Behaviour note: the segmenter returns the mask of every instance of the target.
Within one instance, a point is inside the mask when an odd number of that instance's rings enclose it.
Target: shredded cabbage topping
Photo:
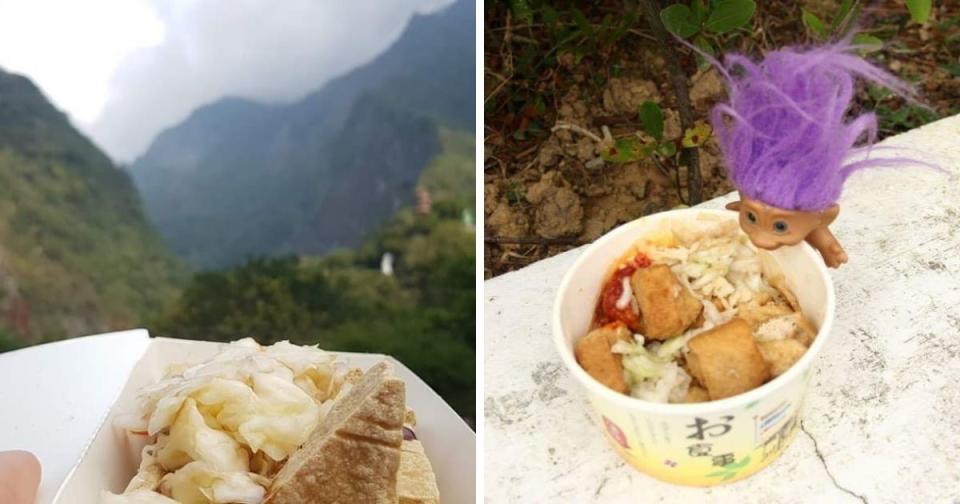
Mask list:
[[[133,432],[146,432],[153,442],[143,449],[139,472],[121,496],[103,492],[100,500],[105,504],[144,504],[176,502],[187,504],[229,503],[258,504],[264,499],[274,469],[304,443],[331,405],[338,388],[336,356],[313,347],[303,347],[284,342],[263,348],[250,339],[230,343],[213,359],[198,365],[172,367],[165,378],[142,391],[137,400],[137,411],[118,420],[116,424]]]

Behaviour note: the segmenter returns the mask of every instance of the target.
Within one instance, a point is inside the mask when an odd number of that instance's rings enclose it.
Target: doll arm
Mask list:
[[[839,242],[826,225],[821,225],[813,230],[806,238],[807,242],[819,251],[828,267],[835,268],[847,262],[848,256]]]

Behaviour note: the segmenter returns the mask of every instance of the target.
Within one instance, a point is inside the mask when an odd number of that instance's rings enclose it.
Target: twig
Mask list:
[[[603,139],[590,131],[576,124],[557,122],[550,131],[554,132],[561,130],[568,130],[576,132],[589,138],[598,143],[603,143]]]
[[[640,0],[640,4],[647,22],[652,30],[663,53],[671,83],[676,97],[678,110],[682,127],[684,131],[693,126],[693,112],[690,102],[686,76],[679,64],[679,56],[674,48],[676,42],[670,39],[670,36],[659,18],[659,9],[654,0]],[[699,167],[699,158],[697,148],[690,148],[683,151],[688,171],[688,193],[690,204],[696,204],[702,202],[702,179]]]
[[[484,105],[497,94],[501,91],[506,84],[510,81],[510,77],[502,80],[484,99]]]
[[[632,28],[627,31],[630,33],[655,42],[657,41],[657,39],[647,33],[637,29]]]
[[[508,71],[507,73],[512,75],[514,71],[512,50],[511,46],[512,42],[512,30],[511,26],[512,22],[511,10],[506,10],[506,27],[502,45],[501,46],[501,55],[503,56],[505,50],[507,55],[504,58],[505,67]]]
[[[556,238],[526,237],[485,237],[484,240],[486,243],[507,244],[518,244],[525,245],[529,244],[540,245],[577,245],[585,243],[578,238]]]

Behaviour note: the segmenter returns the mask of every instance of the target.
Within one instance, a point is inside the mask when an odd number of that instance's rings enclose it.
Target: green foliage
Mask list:
[[[613,145],[605,146],[601,150],[601,157],[606,161],[616,163],[627,163],[632,162],[650,155],[656,147],[652,144],[645,144],[638,138],[632,136],[615,139]]]
[[[441,129],[439,133],[441,147],[441,151],[420,174],[418,185],[428,189],[433,199],[437,202],[447,200],[461,202],[466,207],[473,209],[476,195],[475,188],[475,135],[471,132],[446,129]]]
[[[147,223],[135,191],[126,173],[118,169],[106,156],[70,125],[67,119],[51,105],[28,79],[0,71],[0,252],[4,258],[0,273],[0,295],[19,316],[9,317],[1,348],[136,326],[144,317],[170,302],[187,275],[183,265],[175,261]]]
[[[527,0],[512,0],[511,6],[513,14],[518,21],[528,23],[533,23],[534,13]]]
[[[660,13],[661,20],[666,28],[674,34],[683,38],[688,38],[699,32],[701,28],[701,20],[698,20],[693,11],[687,6],[683,4],[674,4],[663,9]]]
[[[700,50],[709,55],[715,56],[717,51],[714,46],[722,43],[721,37],[749,24],[756,10],[755,0],[717,0],[713,1],[691,0],[689,6],[681,2],[665,7],[660,13],[661,20],[668,31],[682,38],[691,39]],[[703,69],[708,65],[707,61],[697,53],[698,66]]]
[[[802,22],[813,34],[817,39],[825,39],[828,35],[828,31],[826,27],[819,17],[806,9],[802,9]]]
[[[589,19],[582,9],[588,8],[586,4],[560,4],[543,0],[508,0],[499,4],[509,7],[513,20],[512,25],[541,25],[544,37],[535,39],[526,37],[515,31],[512,39],[523,46],[514,50],[510,68],[511,75],[505,76],[512,82],[537,82],[543,71],[571,62],[578,65],[586,57],[606,58],[617,44],[637,25],[640,16],[637,9],[626,10],[622,16],[604,15],[597,23]],[[540,119],[546,110],[546,102],[544,95],[550,91],[531,87],[488,97],[484,103],[485,110],[489,113],[502,108],[507,108],[526,117],[513,132],[513,137],[518,140],[546,137],[549,132]]]
[[[665,27],[672,33],[683,38],[689,38],[699,33],[725,34],[749,24],[756,9],[756,3],[752,0],[721,0],[706,3],[702,0],[692,0],[690,6],[681,3],[673,4],[661,10],[660,17]]]
[[[27,344],[22,340],[16,337],[14,333],[6,329],[0,328],[0,353],[18,349],[23,347]]]
[[[640,105],[638,111],[638,117],[644,130],[654,138],[658,142],[663,139],[664,115],[659,105],[651,101],[647,101]]]
[[[913,21],[919,24],[927,23],[926,22],[931,14],[932,0],[905,0],[906,5]]]
[[[879,128],[882,132],[891,133],[912,129],[935,120],[939,118],[937,113],[931,109],[910,103],[901,104],[898,108],[893,108],[885,101],[894,95],[890,90],[874,85],[869,85],[867,89],[869,97],[873,102],[872,108],[878,118]]]
[[[698,121],[695,125],[684,132],[682,137],[667,139],[663,139],[664,117],[663,112],[659,105],[648,100],[638,107],[638,118],[644,131],[652,138],[652,142],[644,142],[641,138],[634,136],[619,138],[605,141],[601,148],[601,157],[608,162],[617,163],[629,163],[655,154],[665,159],[674,159],[680,148],[695,148],[703,144],[712,132],[711,127],[702,121]]]
[[[298,344],[318,344],[323,349],[391,354],[405,364],[435,389],[464,417],[474,417],[475,275],[474,232],[458,221],[431,216],[419,217],[404,209],[356,251],[341,251],[324,257],[306,258],[256,259],[234,269],[197,274],[176,304],[153,325],[152,332],[158,335],[194,339],[229,341],[249,336],[265,344],[287,339]],[[379,270],[380,257],[388,251],[395,256],[394,276],[385,276]]]
[[[822,42],[832,39],[837,39],[847,36],[855,26],[855,22],[859,17],[861,5],[859,0],[842,0],[828,16],[829,24],[813,12],[807,9],[801,9],[801,20],[813,40]],[[883,44],[881,40],[875,36],[864,33],[856,33],[853,38],[854,45],[863,46],[860,50],[861,53],[867,53],[881,49]]]
[[[718,2],[712,2],[708,17],[704,25],[707,30],[716,33],[723,34],[745,26],[750,22],[755,11],[756,7],[754,0],[722,0]]]
[[[863,53],[867,53],[877,51],[883,48],[883,41],[877,37],[866,33],[858,33],[853,36],[852,43],[857,46],[863,46],[860,50]]]

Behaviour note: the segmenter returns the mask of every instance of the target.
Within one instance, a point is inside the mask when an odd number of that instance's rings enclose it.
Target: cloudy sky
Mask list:
[[[118,161],[127,162],[141,154],[159,131],[182,120],[194,109],[228,94],[269,101],[289,101],[299,98],[329,80],[375,57],[397,38],[413,14],[434,12],[453,0],[0,0],[0,68],[29,76],[73,122]]]

